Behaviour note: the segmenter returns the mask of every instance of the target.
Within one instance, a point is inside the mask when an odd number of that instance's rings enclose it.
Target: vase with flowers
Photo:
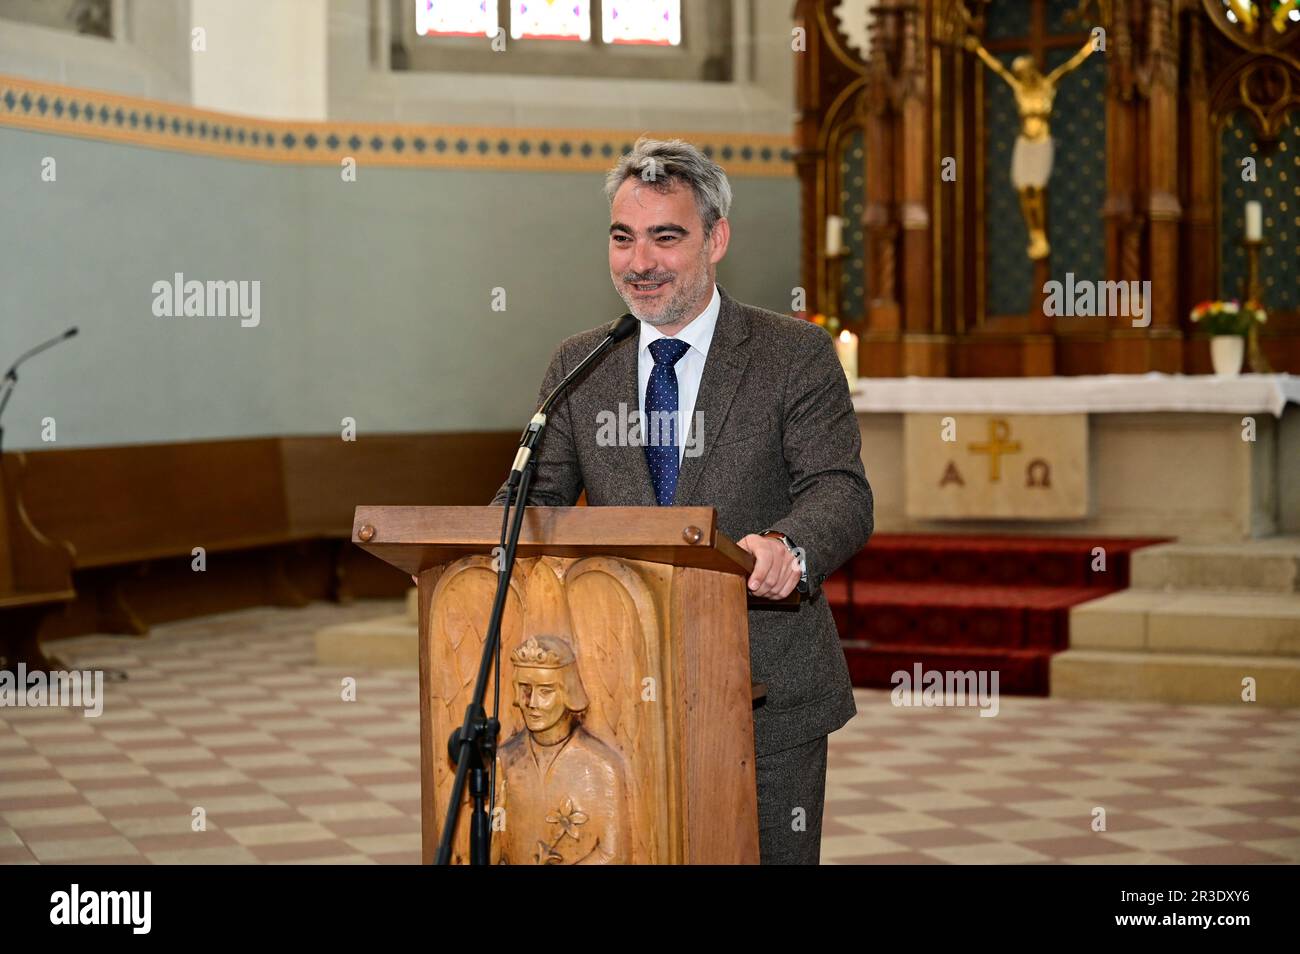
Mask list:
[[[1195,306],[1190,313],[1190,320],[1209,334],[1211,357],[1215,375],[1219,377],[1234,377],[1240,374],[1245,352],[1246,336],[1268,319],[1261,302],[1248,299],[1245,304],[1233,299],[1205,301]]]

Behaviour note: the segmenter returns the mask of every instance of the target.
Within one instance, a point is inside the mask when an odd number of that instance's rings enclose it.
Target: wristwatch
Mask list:
[[[759,536],[768,536],[780,539],[788,551],[796,557],[801,573],[801,578],[795,590],[806,595],[809,591],[809,583],[805,550],[798,546],[783,532],[773,529],[769,529],[762,532]]]

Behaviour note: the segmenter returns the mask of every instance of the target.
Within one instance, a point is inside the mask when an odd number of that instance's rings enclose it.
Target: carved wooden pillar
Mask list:
[[[861,368],[866,376],[898,376],[902,370],[899,346],[901,308],[898,295],[897,247],[901,236],[895,200],[897,175],[896,122],[888,63],[897,61],[897,11],[887,5],[873,9],[869,28],[872,39],[864,101],[866,114],[865,139],[867,155],[863,224],[867,251],[867,284],[871,297],[867,309],[868,326],[862,338]]]
[[[1107,194],[1103,210],[1106,247],[1106,280],[1128,282],[1141,280],[1141,230],[1143,218],[1137,210],[1137,189],[1141,176],[1138,143],[1139,106],[1136,97],[1133,11],[1129,0],[1114,0],[1108,34],[1106,103],[1106,168]],[[1115,337],[1119,330],[1110,318],[1104,326],[1106,341],[1103,369],[1107,372],[1122,371],[1124,358],[1132,346],[1132,338]]]
[[[817,231],[823,227],[819,203],[819,189],[825,157],[819,146],[822,108],[820,66],[821,43],[817,22],[816,8],[820,0],[797,0],[794,15],[794,27],[802,32],[804,49],[794,51],[798,112],[795,125],[795,163],[800,182],[801,255],[800,260],[801,283],[806,295],[806,311],[810,313],[824,311],[819,252],[824,238]]]
[[[1124,248],[1134,209],[1135,148],[1133,132],[1134,108],[1133,44],[1128,0],[1115,0],[1109,36],[1106,100],[1106,132],[1107,196],[1103,210],[1106,241],[1106,275],[1109,280],[1135,280],[1140,277],[1136,267],[1131,274],[1125,272]]]
[[[1147,197],[1148,235],[1148,274],[1152,284],[1152,300],[1147,303],[1151,324],[1145,330],[1149,336],[1145,370],[1176,372],[1182,369],[1182,349],[1177,317],[1179,302],[1179,234],[1182,211],[1178,196],[1179,167],[1178,118],[1178,58],[1172,0],[1151,0],[1148,32],[1150,80],[1149,101],[1149,192]]]
[[[901,117],[901,134],[895,156],[901,175],[900,215],[902,231],[903,335],[902,373],[906,375],[943,376],[947,374],[946,345],[934,335],[932,321],[933,271],[934,267],[929,200],[932,177],[937,174],[937,167],[931,154],[928,130],[930,107],[925,66],[929,59],[924,53],[927,25],[920,4],[911,2],[898,5],[902,15],[901,61],[897,86]]]
[[[846,135],[862,123],[861,97],[866,82],[867,66],[849,46],[829,0],[799,0],[795,7],[797,100],[799,108],[796,124],[796,164],[801,184],[801,272],[807,310],[857,320],[861,315],[841,316],[836,276],[839,269],[839,260],[827,255],[825,244],[827,215],[844,215],[839,198],[841,176],[839,170]]]
[[[1186,109],[1188,137],[1186,154],[1189,164],[1187,183],[1187,207],[1183,221],[1183,245],[1186,259],[1193,267],[1183,269],[1176,321],[1199,301],[1216,297],[1216,276],[1211,264],[1216,261],[1215,182],[1214,157],[1216,153],[1204,54],[1203,16],[1199,10],[1191,10],[1187,18],[1189,59]]]

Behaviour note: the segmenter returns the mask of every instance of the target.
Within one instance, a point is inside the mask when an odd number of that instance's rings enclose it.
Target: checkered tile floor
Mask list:
[[[53,645],[70,667],[116,669],[129,678],[107,684],[103,716],[87,720],[78,709],[0,708],[0,863],[414,863],[419,861],[418,711],[415,673],[337,671],[314,666],[312,635],[321,625],[400,612],[399,605],[367,603],[345,608],[320,604],[301,610],[259,609],[158,627],[148,639],[88,637]],[[997,718],[980,718],[976,709],[894,709],[887,693],[861,691],[858,718],[832,737],[822,860],[828,863],[1133,862],[1243,863],[1300,861],[1300,711],[1077,702],[1003,697]],[[344,676],[356,678],[356,701],[342,701]],[[1091,830],[1097,808],[1105,809],[1105,832]],[[200,807],[207,830],[192,830]]]
[[[831,737],[822,858],[824,863],[961,863],[1244,864],[1300,861],[1300,710],[1077,701],[1003,696],[997,717],[981,718],[977,709],[894,708],[887,692],[859,692],[857,719]]]

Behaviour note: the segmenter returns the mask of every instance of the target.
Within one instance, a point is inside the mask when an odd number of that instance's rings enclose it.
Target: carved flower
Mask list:
[[[556,812],[549,813],[546,817],[547,823],[560,825],[562,829],[562,836],[567,835],[577,840],[579,836],[577,828],[588,821],[589,815],[575,808],[572,797],[565,799],[562,807]]]

